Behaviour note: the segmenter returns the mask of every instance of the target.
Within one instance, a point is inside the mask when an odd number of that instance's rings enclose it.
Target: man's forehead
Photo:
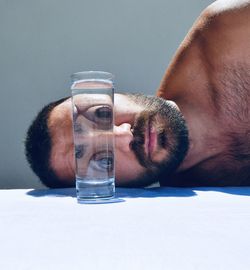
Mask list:
[[[49,128],[54,126],[55,125],[59,124],[59,121],[62,125],[70,116],[71,118],[71,113],[72,107],[71,102],[71,98],[69,98],[64,101],[56,106],[51,112],[49,116],[48,123]]]

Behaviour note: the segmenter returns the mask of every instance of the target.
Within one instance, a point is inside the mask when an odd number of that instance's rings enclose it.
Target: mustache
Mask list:
[[[136,157],[141,166],[146,167],[153,167],[157,165],[157,163],[155,163],[146,155],[145,148],[145,133],[147,130],[147,128],[154,124],[155,120],[156,112],[145,111],[145,112],[140,113],[140,114],[137,118],[136,116],[135,122],[133,128],[133,140],[130,145],[130,146]],[[157,130],[157,142],[160,147],[165,148],[167,143],[167,141],[165,129],[162,128]]]

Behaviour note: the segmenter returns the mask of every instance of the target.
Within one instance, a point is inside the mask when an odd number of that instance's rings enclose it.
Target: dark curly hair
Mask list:
[[[45,186],[52,188],[56,188],[69,187],[70,184],[65,183],[58,178],[53,170],[50,166],[51,142],[50,132],[48,126],[48,119],[51,111],[58,105],[70,97],[67,97],[50,103],[44,107],[42,109],[37,115],[33,121],[28,129],[26,136],[25,143],[25,154],[28,162],[31,168]]]

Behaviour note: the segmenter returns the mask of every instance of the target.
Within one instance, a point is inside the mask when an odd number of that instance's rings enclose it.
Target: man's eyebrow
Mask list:
[[[75,147],[75,155],[76,159],[80,159],[85,155],[86,151],[87,145],[81,144],[77,145]]]

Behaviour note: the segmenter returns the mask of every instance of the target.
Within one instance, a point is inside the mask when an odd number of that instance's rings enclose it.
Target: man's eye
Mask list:
[[[112,112],[110,108],[111,107],[105,106],[98,108],[95,110],[95,117],[97,117],[101,119],[110,119],[108,120],[112,119]]]
[[[99,160],[96,161],[99,167],[105,169],[111,170],[113,167],[113,158],[111,157],[106,157],[108,158],[103,158]]]
[[[103,153],[95,155],[91,162],[92,164],[92,168],[99,171],[112,171],[114,167],[114,161],[113,156],[110,152],[108,156],[107,155],[106,153]]]
[[[96,123],[97,124],[103,129],[110,129],[113,122],[113,116],[112,107],[111,107],[107,105],[97,105],[99,106],[94,106],[89,108],[84,112],[84,116],[89,120]]]

